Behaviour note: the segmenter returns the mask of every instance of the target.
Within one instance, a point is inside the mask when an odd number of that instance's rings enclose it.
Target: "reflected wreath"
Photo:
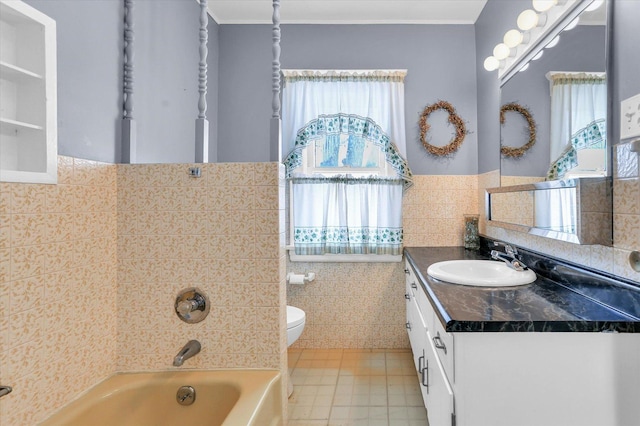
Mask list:
[[[428,152],[434,155],[441,156],[449,155],[457,151],[462,143],[467,133],[465,124],[461,117],[457,115],[454,107],[449,102],[441,100],[426,107],[421,114],[419,122],[420,132],[420,139],[422,144]],[[449,114],[448,119],[449,123],[453,124],[456,130],[455,135],[448,145],[441,146],[434,146],[428,142],[426,136],[431,126],[427,121],[430,114],[437,110],[444,110]]]
[[[505,113],[509,111],[519,113],[527,122],[527,126],[529,133],[529,139],[526,144],[518,148],[507,146],[501,146],[501,154],[506,157],[518,158],[524,155],[526,151],[530,149],[535,144],[536,138],[536,124],[531,114],[527,108],[515,103],[507,103],[502,106],[500,110],[500,122],[503,126],[505,122]]]

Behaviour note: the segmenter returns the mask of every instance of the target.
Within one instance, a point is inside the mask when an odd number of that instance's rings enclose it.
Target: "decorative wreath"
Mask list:
[[[501,146],[501,154],[507,157],[511,157],[518,158],[524,155],[526,151],[530,149],[535,144],[536,138],[536,124],[531,114],[527,108],[515,103],[509,103],[502,106],[500,110],[500,122],[503,126],[505,122],[505,112],[510,111],[519,113],[520,115],[524,117],[528,124],[529,138],[528,142],[524,145],[518,148],[506,146]]]
[[[419,124],[420,128],[420,138],[421,142],[427,151],[433,155],[442,156],[450,155],[459,149],[467,133],[465,124],[461,117],[457,115],[454,107],[448,102],[441,100],[425,108],[420,116]],[[427,140],[426,136],[431,126],[428,124],[427,119],[432,112],[440,109],[447,111],[449,115],[448,121],[455,126],[456,130],[455,136],[448,145],[438,146],[431,145]]]

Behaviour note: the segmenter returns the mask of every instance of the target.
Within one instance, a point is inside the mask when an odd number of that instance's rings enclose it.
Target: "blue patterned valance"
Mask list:
[[[386,162],[396,171],[397,176],[403,180],[405,189],[412,185],[412,174],[405,159],[400,154],[395,145],[381,127],[372,120],[352,114],[337,113],[339,114],[321,115],[316,119],[310,121],[297,132],[293,150],[288,154],[284,161],[286,168],[286,177],[290,178],[296,168],[302,165],[302,150],[317,140],[332,135],[345,134],[363,138],[371,142],[384,153]]]

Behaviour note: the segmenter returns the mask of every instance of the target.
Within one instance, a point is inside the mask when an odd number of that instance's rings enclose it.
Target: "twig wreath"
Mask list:
[[[420,130],[420,139],[422,144],[428,152],[434,155],[441,156],[449,155],[457,151],[462,143],[467,133],[465,124],[461,117],[457,115],[454,107],[448,102],[441,100],[426,107],[420,116],[419,124]],[[442,146],[434,146],[428,142],[426,136],[431,126],[427,121],[430,114],[434,111],[439,109],[445,110],[449,115],[448,119],[449,123],[453,124],[456,130],[455,137],[451,140],[449,144]]]
[[[536,138],[536,124],[531,114],[527,108],[515,103],[507,103],[502,106],[500,110],[500,122],[503,126],[505,122],[505,113],[508,111],[519,113],[526,120],[529,133],[529,139],[526,144],[518,148],[506,146],[501,146],[501,154],[507,157],[519,158],[524,155],[526,151],[530,149],[535,144]]]

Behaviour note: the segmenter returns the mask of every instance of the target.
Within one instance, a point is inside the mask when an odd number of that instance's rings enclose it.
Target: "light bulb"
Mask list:
[[[493,71],[499,68],[500,64],[500,61],[493,56],[490,56],[486,58],[484,62],[484,66],[485,70],[489,71]]]
[[[505,44],[501,43],[496,45],[493,51],[493,55],[496,59],[500,60],[504,60],[505,59],[510,55],[510,51],[509,47]]]
[[[530,63],[526,63],[519,71],[519,72],[523,72],[527,70],[529,67]]]
[[[591,5],[586,8],[585,11],[589,12],[597,10],[603,3],[603,0],[594,0]]]
[[[532,59],[534,61],[539,59],[543,56],[544,50],[539,50],[541,51],[537,53]]]
[[[539,12],[543,12],[547,11],[557,4],[557,0],[534,0],[532,1],[534,9]]]
[[[510,48],[514,48],[519,45],[523,42],[523,34],[519,31],[515,29],[514,29],[507,31],[504,36],[503,41],[506,46]]]
[[[538,14],[534,10],[528,9],[519,14],[517,21],[517,25],[519,29],[523,31],[527,31],[532,29],[536,27],[538,23]]]
[[[577,17],[567,25],[563,30],[564,31],[569,31],[573,29],[578,25],[579,21],[579,17]]]
[[[550,48],[555,47],[558,43],[560,39],[560,36],[558,35],[550,41],[545,47],[546,48]]]

